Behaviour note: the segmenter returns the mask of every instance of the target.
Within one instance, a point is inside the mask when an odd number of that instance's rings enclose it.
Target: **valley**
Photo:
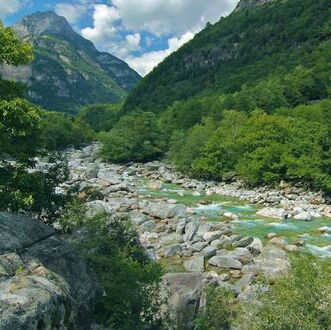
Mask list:
[[[0,4],[0,47],[0,330],[69,330],[330,330],[331,321],[331,117],[331,8],[328,0],[235,0],[210,2],[181,0],[136,4],[120,0],[90,2],[78,0],[66,3],[31,1],[27,5],[2,14],[4,7]]]

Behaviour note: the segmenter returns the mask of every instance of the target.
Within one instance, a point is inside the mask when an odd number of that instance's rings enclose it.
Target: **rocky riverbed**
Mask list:
[[[176,172],[172,166],[159,162],[143,164],[131,164],[123,166],[108,164],[98,157],[98,145],[92,145],[80,150],[67,151],[71,176],[67,186],[79,185],[79,195],[87,200],[88,212],[90,217],[102,211],[111,216],[130,218],[138,232],[142,243],[151,259],[160,262],[166,270],[165,283],[175,293],[172,297],[173,305],[184,310],[187,315],[193,315],[203,302],[202,289],[205,283],[209,283],[230,288],[243,300],[252,300],[261,288],[256,279],[265,277],[273,281],[288,272],[290,268],[288,254],[313,245],[307,244],[315,239],[323,242],[322,246],[314,245],[316,252],[324,256],[331,256],[331,209],[327,202],[319,193],[308,192],[284,184],[279,190],[270,190],[263,188],[248,190],[239,182],[229,183],[205,182],[191,179],[180,173]],[[183,323],[189,325],[193,318],[188,316]]]

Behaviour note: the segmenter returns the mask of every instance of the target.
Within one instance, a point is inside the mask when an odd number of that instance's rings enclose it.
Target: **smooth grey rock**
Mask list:
[[[19,251],[29,246],[35,242],[39,240],[45,239],[55,234],[55,231],[51,228],[45,225],[41,225],[39,221],[31,219],[32,218],[12,214],[4,213],[0,212],[0,253],[3,254],[7,252]]]
[[[280,247],[284,248],[286,244],[286,242],[283,238],[277,237],[275,237],[271,239],[270,242],[270,243],[279,247]]]
[[[196,319],[199,307],[200,300],[203,289],[203,276],[201,273],[194,272],[190,273],[168,273],[163,278],[163,285],[165,293],[170,292],[169,305],[173,307],[173,317],[175,320],[175,327],[182,330],[192,330],[194,327],[194,320]]]
[[[97,176],[100,179],[105,180],[109,182],[113,185],[116,185],[121,183],[121,180],[115,172],[107,168],[103,168],[105,169],[100,169]]]
[[[260,210],[256,213],[257,215],[269,218],[284,220],[287,214],[287,213],[284,209],[280,208],[267,207]]]
[[[234,250],[229,252],[229,256],[240,261],[241,263],[246,264],[252,261],[252,256],[250,252],[247,248],[243,248],[239,247]]]
[[[331,233],[331,226],[329,227],[330,226],[326,226],[318,228],[318,231],[322,233]]]
[[[310,212],[304,211],[294,216],[293,218],[296,220],[310,221],[312,220],[312,216]]]
[[[184,205],[178,204],[171,204],[164,202],[157,203],[153,202],[149,202],[145,207],[143,211],[144,213],[149,215],[155,218],[162,219],[169,219],[175,217],[184,216],[185,214],[186,208]]]
[[[92,319],[94,307],[98,298],[102,293],[97,284],[96,278],[81,256],[67,243],[56,236],[53,230],[44,224],[31,218],[3,213],[0,213],[0,226],[1,230],[0,249],[0,273],[4,270],[7,274],[5,278],[0,278],[0,329],[6,330],[19,329],[88,329]]]
[[[192,251],[195,252],[199,252],[203,249],[208,246],[208,243],[204,242],[197,242],[199,243],[195,243],[191,245]]]
[[[175,255],[181,254],[182,250],[182,249],[181,245],[177,244],[175,244],[168,246],[164,247],[164,257],[171,257]]]
[[[202,237],[207,243],[208,241],[208,243],[220,238],[223,234],[223,232],[221,231],[215,231],[213,232],[207,232],[202,235]]]
[[[255,264],[258,269],[258,271],[266,277],[272,280],[275,280],[288,274],[291,265],[285,251],[275,246],[269,245],[264,248],[262,252],[255,260]]]
[[[193,258],[184,262],[184,264],[183,264],[185,269],[190,272],[203,272],[204,270],[204,258],[203,256],[199,256],[194,258]]]
[[[186,221],[187,221],[186,218],[181,218],[183,219],[179,219],[176,229],[176,233],[182,235],[183,235],[185,231]]]
[[[171,233],[173,234],[169,234],[159,237],[160,243],[164,244],[177,243],[182,243],[183,241],[183,240],[182,236],[176,233]]]
[[[162,188],[163,186],[163,182],[161,181],[151,181],[148,185],[149,188],[155,190],[163,189]]]
[[[252,237],[245,237],[237,241],[236,241],[231,245],[234,247],[241,247],[243,248],[249,246],[254,240],[254,238]]]
[[[263,248],[263,244],[261,240],[258,238],[254,238],[253,242],[248,246],[247,245],[247,249],[254,255],[257,255],[261,253]]]
[[[228,269],[236,269],[241,270],[243,266],[241,262],[229,256],[225,256],[217,255],[208,260],[208,264],[216,267]]]
[[[86,178],[89,179],[96,178],[98,174],[99,168],[99,166],[94,164],[89,164],[86,170]]]
[[[157,260],[157,256],[156,253],[155,248],[151,248],[146,250],[148,256],[151,260],[155,261]]]
[[[188,242],[193,240],[200,226],[199,221],[194,220],[187,223],[185,229],[185,233],[183,237],[184,241],[187,242]]]
[[[204,248],[200,253],[200,255],[204,257],[206,259],[207,259],[216,255],[217,250],[216,248],[211,246],[208,246]]]
[[[143,224],[143,223],[148,221],[150,218],[147,216],[139,212],[134,210],[134,211],[129,212],[129,216],[134,225],[138,226]]]
[[[153,220],[149,220],[145,222],[139,227],[138,228],[138,232],[142,233],[145,232],[151,232],[155,229],[156,225],[154,221]]]
[[[99,200],[95,200],[97,201],[94,201],[86,203],[87,210],[86,212],[86,216],[90,218],[92,218],[100,214],[112,214],[115,212],[114,211],[111,205],[106,202]]]

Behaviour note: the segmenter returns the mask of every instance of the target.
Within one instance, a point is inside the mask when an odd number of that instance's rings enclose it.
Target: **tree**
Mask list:
[[[100,323],[111,329],[163,330],[171,329],[168,324],[169,316],[165,299],[166,295],[162,296],[160,289],[162,270],[159,264],[150,260],[140,242],[138,234],[133,228],[129,219],[110,218],[101,213],[92,218],[87,218],[85,208],[78,202],[65,210],[60,219],[59,224],[68,231],[79,230],[82,234],[76,242],[78,248],[81,249],[87,260],[96,273],[99,282],[105,294],[99,299],[96,308],[96,317]]]
[[[13,82],[8,82],[1,80],[1,86],[5,87],[1,94],[0,104],[0,209],[15,211],[26,210],[45,216],[49,219],[56,215],[57,210],[64,202],[64,196],[56,194],[56,187],[66,179],[68,174],[66,166],[61,159],[52,157],[49,159],[54,163],[49,171],[39,171],[35,169],[36,163],[35,157],[40,155],[41,139],[41,134],[44,124],[41,117],[41,110],[37,108],[22,98],[22,88]],[[5,28],[0,21],[0,64],[20,65],[28,63],[34,56],[30,45],[20,42],[11,29]]]
[[[247,117],[245,113],[231,110],[227,110],[223,112],[223,119],[219,127],[205,144],[199,157],[194,161],[193,166],[194,172],[200,176],[217,179],[221,179],[227,173],[234,170],[236,162],[240,156],[238,148],[238,140],[243,129]]]
[[[143,112],[137,112],[132,114],[122,117],[112,130],[108,133],[100,134],[100,138],[103,143],[102,154],[106,159],[119,163],[134,161],[148,161],[159,157],[162,153],[165,141],[163,140],[161,131],[158,126],[155,115],[153,113]]]

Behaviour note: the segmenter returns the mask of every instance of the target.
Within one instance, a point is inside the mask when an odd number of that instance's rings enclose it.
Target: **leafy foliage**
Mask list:
[[[260,296],[261,302],[259,312],[251,314],[242,321],[245,325],[244,329],[260,330],[283,329],[320,330],[329,329],[331,322],[331,302],[330,271],[330,263],[327,261],[320,261],[308,255],[304,256],[295,256],[292,261],[293,265],[291,274],[287,277],[276,282],[273,286],[270,291]]]
[[[159,265],[149,260],[144,249],[140,244],[137,233],[132,229],[130,221],[123,219],[110,219],[101,214],[91,219],[86,219],[84,207],[76,203],[72,209],[68,207],[60,222],[67,230],[80,229],[84,237],[79,241],[78,245],[85,253],[87,259],[95,271],[104,292],[97,306],[96,317],[100,323],[112,329],[128,329],[153,330],[170,329],[169,319],[165,309],[165,302],[160,293],[160,284],[162,272]]]
[[[53,112],[48,112],[44,111],[42,114],[42,119],[44,123],[41,136],[42,142],[43,147],[48,150],[61,150],[70,147],[78,147],[82,145],[87,143],[93,139],[94,133],[91,129],[89,125],[84,121],[79,118],[73,118],[72,116],[65,114]]]
[[[210,287],[206,289],[206,300],[207,302],[203,312],[195,321],[195,330],[206,330],[231,329],[235,315],[237,307],[237,303],[235,300],[235,296],[232,291],[220,287],[216,288]]]
[[[68,172],[64,161],[54,156],[48,158],[54,165],[47,171],[37,170],[35,157],[41,156],[40,149],[42,145],[41,135],[43,128],[42,111],[20,97],[22,96],[22,86],[14,83],[1,80],[0,85],[4,87],[1,93],[0,108],[0,209],[4,210],[19,211],[23,210],[33,212],[50,220],[56,215],[59,208],[64,204],[65,196],[56,194],[56,187],[67,179]],[[32,58],[32,50],[30,46],[19,41],[11,30],[5,27],[0,23],[0,63],[5,63],[15,65],[28,63]]]
[[[292,257],[292,269],[289,275],[283,278],[278,280],[272,285],[262,280],[256,287],[265,288],[262,290],[257,289],[256,296],[252,301],[238,301],[232,292],[222,288],[216,288],[210,287],[207,291],[207,303],[205,308],[196,320],[196,325],[195,329],[200,330],[227,329],[234,328],[244,330],[272,330],[276,329],[301,330],[327,330],[330,328],[331,316],[331,308],[330,263],[328,260],[322,260],[307,254],[301,253]]]
[[[111,130],[117,121],[118,117],[118,112],[120,108],[120,104],[95,104],[97,105],[92,105],[82,108],[79,112],[77,116],[78,119],[82,120],[88,124],[89,124],[92,129],[96,132],[107,131]]]
[[[103,143],[102,154],[105,158],[114,162],[119,163],[133,161],[146,161],[154,159],[162,155],[164,144],[161,131],[156,120],[156,116],[152,113],[144,112],[136,112],[129,115],[122,117],[112,130],[110,132],[100,134],[100,139]]]
[[[33,53],[31,45],[26,43],[23,43],[17,38],[12,29],[4,26],[2,22],[0,22],[0,64],[7,64],[16,66],[22,64],[26,64],[30,62],[33,58]]]

